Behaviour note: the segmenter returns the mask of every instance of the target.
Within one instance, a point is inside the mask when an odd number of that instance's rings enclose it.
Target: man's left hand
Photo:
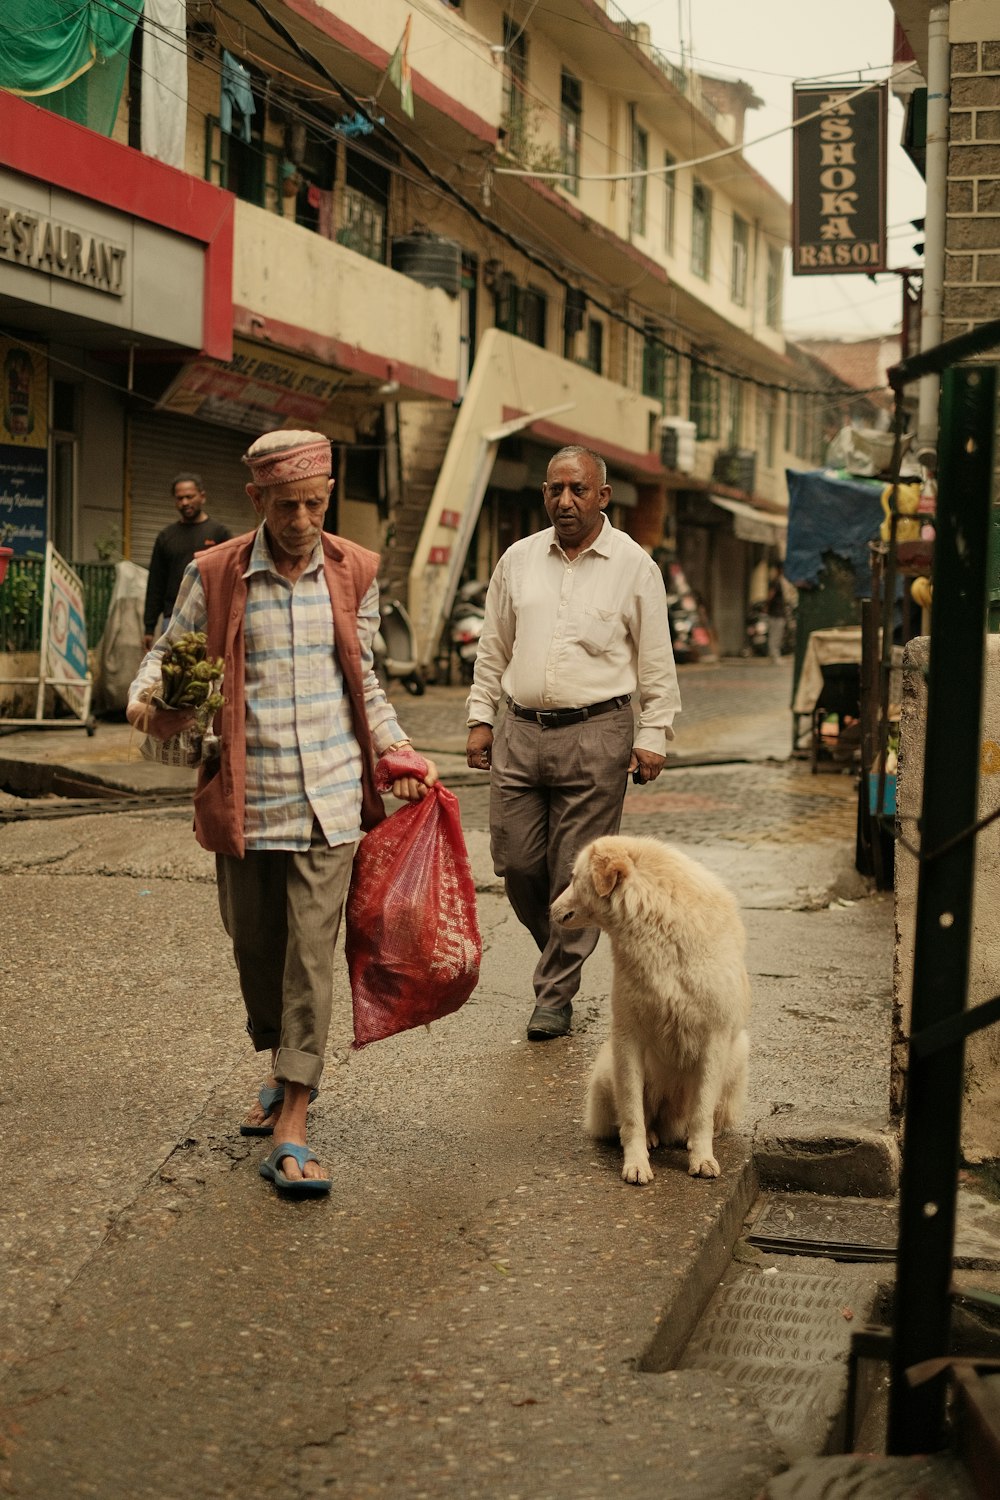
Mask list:
[[[630,773],[639,770],[639,781],[644,784],[655,780],[659,775],[665,763],[665,757],[648,750],[633,748],[628,769]]]
[[[427,773],[422,780],[412,776],[398,779],[392,783],[391,791],[393,796],[401,800],[416,802],[426,796],[429,790],[438,781],[438,774],[434,762],[427,758]]]

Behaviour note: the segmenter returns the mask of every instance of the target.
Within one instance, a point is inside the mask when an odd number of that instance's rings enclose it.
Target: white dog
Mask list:
[[[660,1142],[687,1142],[690,1175],[716,1178],[721,1171],[713,1153],[713,1132],[734,1125],[741,1113],[746,1086],[749,1041],[745,1025],[750,1005],[750,988],[744,962],[745,935],[735,898],[716,877],[675,848],[653,838],[609,836],[592,841],[576,858],[570,886],[551,906],[551,919],[568,927],[599,926],[610,935],[613,957],[611,1038],[599,1051],[588,1085],[585,1128],[594,1138],[614,1137],[617,1127],[624,1153],[623,1179],[634,1184],[648,1183],[653,1177],[648,1152]]]

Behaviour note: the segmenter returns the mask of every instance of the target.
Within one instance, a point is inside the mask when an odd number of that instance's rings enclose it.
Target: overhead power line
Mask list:
[[[838,92],[836,105],[827,105],[748,142],[742,142],[696,158],[653,167],[606,174],[592,174],[562,170],[556,171],[501,167],[495,169],[497,175],[559,180],[571,177],[575,180],[612,182],[632,180],[639,178],[661,177],[740,153],[799,127],[835,110],[845,103],[881,86],[884,80],[879,79],[868,83],[846,94]],[[888,80],[895,76],[895,72],[889,72]]]
[[[261,0],[249,0],[267,25],[309,66],[337,90],[348,106],[381,130],[403,156],[427,175],[441,190],[455,201],[476,221],[553,279],[567,292],[578,292],[577,288],[544,258],[486,214],[437,171],[413,148],[383,121],[375,120],[362,101],[289,31],[282,21],[272,15]],[[811,386],[795,386],[779,381],[769,381],[723,364],[671,342],[645,324],[640,323],[588,293],[588,301],[613,321],[638,333],[642,338],[699,367],[764,390],[827,399],[835,388],[833,382],[826,391]],[[848,393],[851,399],[884,389],[878,386]]]

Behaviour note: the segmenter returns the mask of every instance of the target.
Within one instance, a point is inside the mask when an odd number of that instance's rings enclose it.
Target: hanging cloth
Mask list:
[[[143,5],[139,0],[9,0],[0,0],[0,87],[108,136],[115,125],[134,29]]]
[[[186,0],[145,0],[143,22],[141,112],[141,148],[144,153],[181,170],[185,167],[187,101]]]
[[[240,138],[248,144],[251,140],[251,120],[255,113],[255,108],[249,71],[224,49],[222,56],[220,123],[223,132],[233,134],[232,115],[234,107],[241,116]]]

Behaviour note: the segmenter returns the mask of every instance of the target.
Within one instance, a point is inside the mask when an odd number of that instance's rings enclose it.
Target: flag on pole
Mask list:
[[[411,71],[408,59],[408,52],[412,15],[408,15],[402,36],[389,63],[387,74],[390,81],[399,89],[402,109],[410,118],[414,118],[414,108]]]

